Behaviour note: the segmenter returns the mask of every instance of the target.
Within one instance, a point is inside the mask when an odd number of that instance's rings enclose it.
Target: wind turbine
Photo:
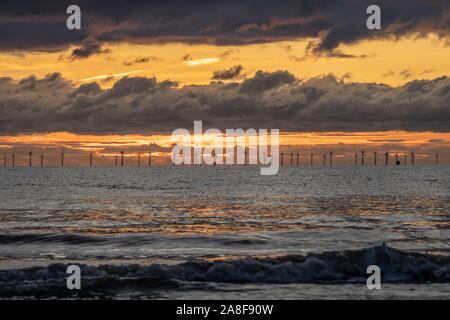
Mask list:
[[[330,166],[333,166],[333,158],[334,152],[332,151],[329,153],[330,157]]]
[[[43,167],[44,161],[44,155],[41,154],[40,159],[40,166]]]
[[[325,154],[323,154],[323,166],[326,166],[326,159],[327,155]]]
[[[89,166],[92,167],[93,163],[93,154],[94,153],[90,152],[89,159]]]
[[[365,151],[364,148],[361,152],[362,156],[362,164],[364,167],[365,163]]]
[[[4,167],[8,166],[7,165],[7,156],[3,156]]]
[[[12,167],[15,167],[15,154],[12,154]]]
[[[385,155],[385,165],[388,166],[389,162],[389,152],[386,152]]]
[[[377,151],[373,152],[374,156],[374,165],[377,166],[377,152],[375,152]]]
[[[299,164],[299,159],[300,153],[297,153],[296,156],[297,167]]]
[[[292,167],[293,163],[293,155],[294,155],[291,151],[290,156],[290,164]]]
[[[313,166],[314,154],[310,154],[310,165]]]
[[[283,161],[284,153],[282,152],[280,153],[281,159],[280,161],[281,165],[283,165]]]
[[[121,167],[125,166],[124,165],[124,151],[122,151],[124,150],[120,151],[121,157]]]
[[[435,155],[435,164],[438,165],[438,161],[439,155],[437,152]]]
[[[29,154],[28,152],[29,158],[29,167],[32,167],[32,150],[30,150]]]
[[[62,150],[61,154],[60,152],[61,158],[61,167],[64,167],[64,150]]]
[[[355,161],[355,166],[357,166],[358,162],[357,164],[358,158],[358,153],[355,153],[354,159]]]

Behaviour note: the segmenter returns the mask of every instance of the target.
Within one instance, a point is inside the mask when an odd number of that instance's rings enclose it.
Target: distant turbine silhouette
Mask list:
[[[334,152],[332,151],[329,153],[330,157],[330,166],[333,166],[333,156]]]
[[[314,154],[310,154],[310,165],[313,166]]]
[[[375,152],[377,151],[373,152],[374,156],[374,165],[377,166],[377,152]]]
[[[142,166],[141,165],[141,156],[139,152],[138,154],[138,167]]]
[[[41,155],[40,158],[40,166],[43,167],[44,163],[44,155]]]
[[[355,166],[357,166],[358,162],[358,153],[355,153],[354,159],[355,161]]]
[[[124,150],[120,151],[121,157],[121,167],[125,166],[124,165],[124,151],[122,151]]]
[[[12,154],[12,167],[15,167],[15,154]]]
[[[293,155],[295,154],[291,153],[290,154],[290,164],[292,167],[293,163]]]
[[[64,150],[60,153],[61,157],[61,167],[64,167]]]
[[[8,166],[7,165],[7,156],[3,156],[4,167]]]
[[[323,166],[326,166],[326,159],[327,155],[325,153],[323,156]]]
[[[404,164],[406,167],[407,163],[407,154],[405,154],[404,157]]]
[[[411,152],[411,165],[415,165],[415,156],[414,152]]]
[[[118,156],[116,153],[115,158],[115,165],[117,168],[118,164]]]
[[[361,152],[362,158],[361,163],[364,167],[365,163],[365,151],[364,148]]]
[[[283,164],[283,160],[284,154],[282,151],[280,154],[281,159],[280,162],[282,166]]]
[[[89,166],[92,167],[93,163],[93,153],[91,152],[89,156]]]
[[[435,164],[438,165],[438,161],[439,155],[437,152],[435,155]]]
[[[300,153],[297,153],[296,156],[297,167],[299,164],[299,159]]]
[[[386,152],[385,155],[385,165],[388,166],[389,162],[389,152]]]
[[[29,158],[29,167],[32,167],[32,151],[30,150],[29,154],[28,152]]]

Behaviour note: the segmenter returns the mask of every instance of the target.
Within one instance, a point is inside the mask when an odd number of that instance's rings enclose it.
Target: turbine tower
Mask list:
[[[29,167],[32,167],[32,151],[30,150],[29,154],[28,152],[29,158]]]
[[[323,166],[326,166],[326,159],[327,155],[325,154],[323,154]]]
[[[377,152],[375,152],[377,151],[373,152],[374,156],[374,165],[377,166]]]
[[[124,150],[120,151],[121,157],[121,167],[125,166],[124,165],[124,151],[122,151]]]
[[[362,163],[361,163],[364,167],[365,163],[365,152],[364,148],[361,152],[362,158]]]
[[[284,154],[282,151],[280,154],[281,159],[280,162],[282,166],[283,164],[283,158]]]
[[[64,150],[63,150],[60,155],[61,155],[61,167],[64,167]]]
[[[389,162],[389,152],[386,152],[385,155],[385,165],[388,166]]]
[[[310,165],[313,166],[314,154],[310,154]]]
[[[296,156],[297,167],[299,164],[299,159],[300,153],[297,153]]]
[[[43,167],[44,161],[44,155],[41,155],[40,158],[40,166]]]
[[[92,167],[93,163],[93,153],[91,152],[89,156],[89,166]]]
[[[437,152],[435,155],[435,164],[438,165],[438,161],[439,155]]]
[[[290,164],[292,167],[293,163],[293,155],[294,155],[291,151],[290,156]]]
[[[355,166],[357,166],[358,162],[358,153],[355,153],[354,158],[355,162]]]
[[[15,167],[15,154],[12,154],[12,167]]]
[[[7,165],[7,156],[3,156],[4,167],[8,166]]]
[[[332,151],[329,153],[330,157],[330,166],[333,166],[333,158],[334,152]]]

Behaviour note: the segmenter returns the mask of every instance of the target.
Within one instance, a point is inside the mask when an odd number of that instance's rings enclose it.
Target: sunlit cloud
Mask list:
[[[114,74],[100,75],[92,77],[86,78],[79,81],[81,82],[85,82],[89,81],[102,80],[106,79],[111,78],[123,77],[131,74],[135,74],[143,72],[145,70],[138,70],[134,71],[128,72]]]
[[[203,65],[211,64],[219,62],[220,59],[216,57],[212,58],[205,58],[201,59],[191,60],[184,61],[184,63],[188,66],[193,67]]]

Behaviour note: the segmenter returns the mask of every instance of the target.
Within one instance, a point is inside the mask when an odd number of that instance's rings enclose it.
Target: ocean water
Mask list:
[[[62,168],[5,168],[0,170],[0,298],[64,298],[163,299],[168,298],[203,299],[341,299],[450,298],[450,166],[385,167],[282,167],[277,176],[259,176],[259,168],[242,166],[214,167],[203,166],[187,167]],[[66,289],[67,264],[79,264],[82,270],[82,289],[75,292]],[[382,268],[382,290],[368,290],[366,286],[366,267],[373,263]]]

